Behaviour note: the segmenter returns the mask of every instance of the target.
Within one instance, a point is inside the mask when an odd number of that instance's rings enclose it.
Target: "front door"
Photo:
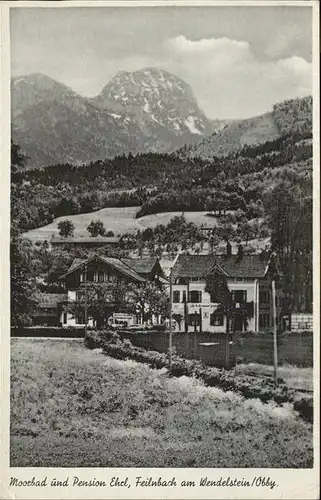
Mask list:
[[[236,314],[234,320],[234,331],[243,331],[244,329],[244,319],[242,315]]]

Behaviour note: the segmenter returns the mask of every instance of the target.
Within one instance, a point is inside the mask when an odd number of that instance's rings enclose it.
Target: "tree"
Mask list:
[[[67,305],[66,310],[75,316],[80,313],[85,314],[85,310],[87,309],[87,317],[93,319],[97,327],[103,327],[107,325],[108,318],[115,312],[134,312],[133,302],[128,298],[128,287],[126,283],[116,282],[94,283],[83,283],[77,293],[77,300],[74,302]]]
[[[239,226],[240,232],[240,236],[245,240],[245,244],[247,245],[249,240],[250,240],[253,235],[253,230],[251,224],[248,222],[242,222]]]
[[[264,203],[267,219],[271,232],[271,242],[272,250],[276,253],[282,275],[282,286],[285,296],[286,310],[282,312],[289,315],[291,328],[291,313],[293,308],[307,310],[312,309],[312,207],[311,188],[308,183],[294,186],[288,182],[282,181],[265,194]]]
[[[181,330],[181,325],[184,318],[184,316],[182,314],[178,313],[174,313],[172,316],[172,317],[178,324],[179,330]]]
[[[98,220],[94,221],[93,219],[86,229],[90,233],[91,237],[104,236],[106,235],[106,230],[102,221]]]
[[[220,304],[222,310],[226,317],[226,337],[225,360],[225,367],[228,368],[229,366],[229,356],[230,324],[232,309],[232,305],[231,294],[228,288],[227,282],[224,276],[218,272],[214,272],[206,277],[206,284],[205,291],[210,294],[211,298],[211,302],[215,303]]]
[[[58,217],[66,215],[71,215],[78,214],[80,210],[80,206],[78,202],[77,202],[75,198],[67,197],[63,197],[59,202],[55,208],[54,211],[55,217]]]
[[[71,237],[73,236],[75,227],[73,223],[69,220],[63,220],[58,223],[59,235],[62,237],[66,238]]]
[[[219,244],[220,241],[218,236],[214,230],[213,230],[208,238],[209,252],[212,256],[215,252],[215,250]]]
[[[21,326],[30,325],[32,321],[31,315],[34,304],[35,294],[35,280],[33,274],[33,247],[30,241],[21,237],[19,226],[20,220],[14,213],[11,220],[10,245],[10,253],[11,305],[11,326]],[[24,167],[27,159],[21,151],[19,146],[11,142],[11,170],[12,174]],[[13,200],[11,196],[11,204],[13,204]]]
[[[153,282],[148,281],[137,285],[133,283],[128,286],[131,294],[131,299],[133,306],[135,303],[136,310],[141,316],[143,323],[152,318],[153,315],[160,316],[164,318],[168,317],[169,313],[170,303],[169,298],[163,287]]]
[[[11,322],[12,326],[29,326],[32,322],[32,312],[35,302],[35,293],[36,289],[35,282],[32,271],[32,266],[33,248],[30,241],[22,238],[15,225],[11,229],[10,257],[11,277]]]
[[[27,162],[28,158],[22,151],[19,145],[15,144],[12,140],[11,142],[11,173],[14,174],[20,170],[22,170],[25,166]]]

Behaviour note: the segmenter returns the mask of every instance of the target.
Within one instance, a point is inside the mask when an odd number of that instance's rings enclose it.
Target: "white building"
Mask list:
[[[231,255],[229,248],[227,254],[218,256],[206,255],[179,255],[172,269],[173,309],[173,317],[176,321],[176,331],[191,331],[226,332],[226,317],[220,305],[214,302],[209,294],[205,290],[208,277],[212,274],[222,274],[225,278],[230,291],[234,312],[234,323],[233,328],[237,331],[269,331],[272,326],[271,278],[276,276],[276,267],[273,259],[263,255],[244,255],[241,247],[237,255]],[[276,300],[278,313],[280,310],[280,296],[277,288]]]

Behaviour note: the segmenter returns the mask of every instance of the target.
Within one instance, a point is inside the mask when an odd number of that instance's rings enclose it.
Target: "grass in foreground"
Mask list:
[[[313,392],[313,368],[305,368],[288,365],[278,366],[278,377],[284,380],[287,387],[308,392]],[[265,377],[267,376],[272,378],[274,375],[274,369],[272,365],[266,365],[255,363],[249,363],[236,365],[233,370],[236,376],[239,375],[255,375],[261,377]]]
[[[154,370],[131,361],[119,361],[105,356],[98,351],[89,351],[77,340],[51,340],[13,339],[11,357],[11,466],[76,467],[272,467],[304,468],[312,466],[312,426],[298,418],[290,404],[279,407],[272,403],[264,404],[257,400],[246,400],[233,393],[203,386],[201,382],[186,377],[168,378],[165,370]]]

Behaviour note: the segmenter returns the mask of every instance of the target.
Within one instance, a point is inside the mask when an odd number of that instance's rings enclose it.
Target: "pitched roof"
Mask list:
[[[68,273],[72,271],[72,270],[80,265],[80,264],[84,263],[87,259],[85,259],[75,258],[70,267],[68,270]]]
[[[200,277],[204,276],[207,271],[214,265],[215,261],[214,257],[211,255],[179,255],[173,267],[172,272],[172,277]]]
[[[269,262],[268,258],[258,255],[245,255],[241,258],[237,255],[233,255],[229,257],[225,256],[199,255],[180,255],[177,260],[173,268],[173,278],[186,277],[191,278],[195,277],[202,278],[217,266],[218,270],[231,277],[236,278],[261,278],[265,276]]]
[[[127,275],[128,275],[136,280],[144,282],[146,280],[138,274],[135,270],[131,268],[119,259],[101,256],[102,260],[118,269],[120,271]]]
[[[71,265],[69,269],[61,278],[61,279],[72,273],[77,270],[82,268],[85,263],[88,263],[96,259],[97,259],[105,263],[114,267],[123,274],[132,278],[136,281],[144,282],[146,280],[137,273],[137,272],[132,269],[120,260],[119,259],[107,257],[99,255],[94,256],[87,259],[75,259]]]
[[[158,259],[156,258],[142,258],[140,259],[122,259],[122,262],[126,264],[129,267],[138,273],[146,274],[151,272],[154,266]]]

